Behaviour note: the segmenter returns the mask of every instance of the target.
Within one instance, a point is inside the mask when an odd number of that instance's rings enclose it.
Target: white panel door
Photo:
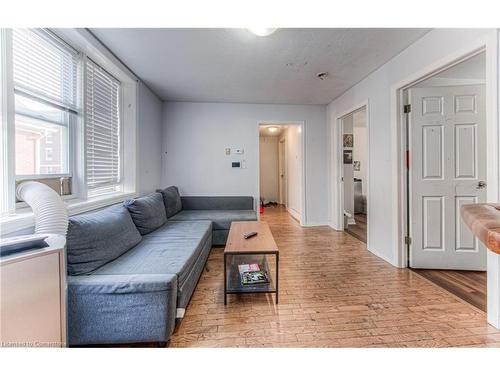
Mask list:
[[[414,268],[472,270],[486,270],[486,249],[472,234],[462,221],[460,215],[461,204],[484,202],[486,198],[486,148],[485,97],[484,85],[468,85],[430,88],[414,88],[409,90],[409,98],[411,105],[409,128],[410,166],[410,231],[412,241],[410,247],[410,266]]]

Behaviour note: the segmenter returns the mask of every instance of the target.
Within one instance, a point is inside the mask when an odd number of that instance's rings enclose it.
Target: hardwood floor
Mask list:
[[[366,244],[367,242],[367,221],[366,214],[355,214],[354,216],[356,224],[352,225],[348,225],[346,229],[347,232]]]
[[[486,286],[487,282],[486,277],[486,272],[472,271],[459,271],[439,270],[417,269],[413,269],[413,271],[429,280],[469,303],[486,313]]]
[[[184,318],[171,339],[169,347],[409,347],[500,346],[500,332],[487,324],[485,314],[410,270],[395,268],[367,251],[364,244],[350,235],[325,227],[303,228],[281,208],[267,208],[262,218],[269,223],[280,251],[280,304],[275,306],[271,295],[237,295],[229,297],[227,307],[223,303],[223,248],[213,248],[208,263],[208,270],[204,271]]]

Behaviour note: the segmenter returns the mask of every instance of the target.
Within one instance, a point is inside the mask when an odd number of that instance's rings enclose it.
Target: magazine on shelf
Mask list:
[[[266,271],[262,270],[263,271],[257,271],[243,272],[241,275],[241,281],[243,285],[247,285],[260,284],[269,283],[269,280]]]
[[[237,266],[240,274],[247,272],[260,271],[260,267],[259,264],[241,264]]]

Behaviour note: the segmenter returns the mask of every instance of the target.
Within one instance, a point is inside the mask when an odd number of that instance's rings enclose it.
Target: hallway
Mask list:
[[[487,325],[484,313],[431,283],[410,270],[395,268],[367,251],[364,244],[347,234],[335,231],[328,227],[303,228],[282,208],[268,207],[261,219],[269,223],[280,251],[280,305],[275,305],[271,296],[263,295],[230,296],[227,307],[223,305],[223,248],[214,248],[188,308],[185,317],[171,339],[169,347],[409,347],[500,346],[500,332]]]

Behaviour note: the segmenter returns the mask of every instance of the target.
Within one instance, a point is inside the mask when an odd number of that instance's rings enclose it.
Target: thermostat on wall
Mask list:
[[[232,168],[241,168],[241,162],[232,162]]]

